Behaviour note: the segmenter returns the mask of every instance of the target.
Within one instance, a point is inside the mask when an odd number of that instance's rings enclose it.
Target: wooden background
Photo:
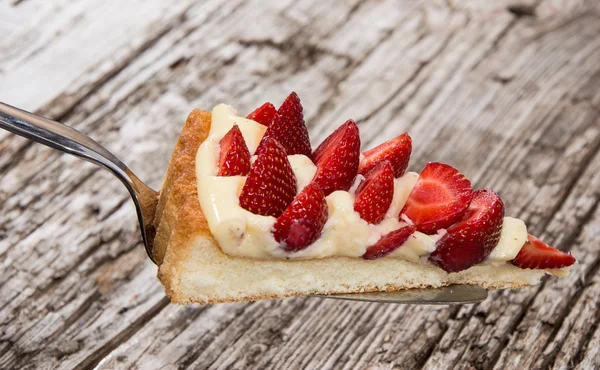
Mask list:
[[[549,279],[530,289],[494,292],[486,302],[476,305],[436,307],[354,303],[307,298],[202,307],[170,305],[140,244],[134,209],[123,186],[102,169],[0,131],[0,368],[221,369],[409,369],[600,368],[600,208],[600,1],[549,0],[517,4],[506,1],[285,1],[99,0],[2,0],[0,10],[0,100],[57,119],[92,136],[124,160],[142,178],[157,189],[187,113],[196,107],[210,109],[219,102],[231,102],[244,114],[268,99],[278,105],[292,89],[301,96],[314,144],[348,118],[354,118],[360,126],[365,149],[407,130],[412,135],[415,148],[411,168],[418,171],[430,159],[457,165],[477,186],[489,186],[502,193],[508,214],[528,221],[531,231],[562,250],[572,250],[579,261],[567,279]]]

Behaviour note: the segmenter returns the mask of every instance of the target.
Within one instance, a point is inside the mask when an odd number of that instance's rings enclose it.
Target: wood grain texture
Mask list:
[[[349,117],[358,122],[365,150],[400,132],[409,131],[415,147],[411,168],[419,171],[428,160],[440,160],[456,166],[477,184],[500,191],[510,215],[526,220],[529,229],[560,249],[573,251],[579,261],[567,279],[549,279],[527,290],[495,292],[482,304],[447,307],[403,306],[344,302],[307,298],[202,307],[170,305],[140,244],[134,210],[125,189],[109,175],[88,164],[0,131],[0,368],[81,368],[320,369],[426,369],[600,368],[600,256],[600,35],[600,3],[591,1],[343,1],[204,1],[26,0],[0,3],[0,100],[53,117],[96,138],[156,189],[160,185],[173,145],[189,111],[229,101],[244,113],[268,100],[278,104],[293,89],[301,96],[313,143],[317,143]]]

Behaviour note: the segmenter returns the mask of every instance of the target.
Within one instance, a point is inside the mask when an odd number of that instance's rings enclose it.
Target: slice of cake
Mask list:
[[[233,107],[221,104],[209,112],[195,109],[189,116],[175,148],[162,188],[155,221],[157,231],[153,254],[159,265],[158,275],[173,303],[213,303],[254,300],[314,294],[330,294],[445,286],[451,284],[474,284],[489,288],[516,288],[536,284],[545,273],[564,277],[575,260],[571,255],[548,246],[528,233],[523,221],[504,216],[504,204],[498,195],[490,189],[473,190],[468,179],[451,166],[437,162],[428,163],[420,173],[406,172],[412,148],[411,137],[406,133],[361,154],[358,126],[351,120],[344,123],[313,151],[298,96],[293,92],[278,109],[268,102],[243,119]]]

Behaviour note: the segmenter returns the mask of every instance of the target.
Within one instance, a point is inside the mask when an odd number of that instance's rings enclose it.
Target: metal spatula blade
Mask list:
[[[379,292],[359,293],[317,296],[320,297],[347,300],[386,303],[415,304],[442,305],[477,303],[486,299],[488,295],[488,291],[480,286],[470,285],[449,285],[451,286],[436,288],[414,289],[403,290],[391,292]]]

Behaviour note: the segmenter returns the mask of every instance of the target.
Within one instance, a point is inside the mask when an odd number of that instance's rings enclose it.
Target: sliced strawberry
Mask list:
[[[394,185],[394,171],[390,162],[386,160],[373,167],[366,175],[364,180],[359,186],[356,192],[356,196],[354,204],[354,210],[359,213],[362,219],[372,224],[377,224],[382,221],[393,199]]]
[[[430,162],[424,168],[416,184],[412,190],[401,213],[405,215],[413,221],[419,231],[426,233],[434,233],[440,229],[449,227],[460,220],[467,210],[473,196],[473,192],[470,181],[453,167],[442,163]]]
[[[287,155],[302,154],[310,157],[311,153],[311,146],[307,128],[303,118],[303,109],[298,95],[293,91],[281,105],[276,114],[272,122],[266,131],[257,150],[260,150],[266,138],[272,138],[278,141],[286,151]]]
[[[483,261],[492,251],[498,243],[502,227],[504,215],[504,204],[498,195],[490,189],[483,189],[475,192],[469,208],[462,221],[450,227],[447,232],[436,244],[436,249],[430,256],[429,260],[447,272],[457,272],[468,268]]]
[[[379,163],[386,160],[390,161],[394,170],[394,177],[401,177],[406,171],[412,150],[412,140],[408,133],[405,133],[363,153],[364,157],[361,161],[359,167],[358,172],[364,175]]]
[[[247,175],[250,169],[250,154],[238,125],[234,125],[226,135],[220,140],[220,154],[218,176],[224,176]]]
[[[566,253],[551,247],[538,239],[529,233],[528,240],[517,255],[516,258],[509,262],[516,266],[525,269],[550,269],[566,267],[574,264],[576,260],[571,254],[570,252]]]
[[[354,121],[349,120],[343,124],[327,138],[321,144],[315,151],[312,156],[313,162],[317,165],[317,170],[312,182],[317,183],[321,188],[326,196],[336,190],[348,190],[352,184],[358,169],[360,153],[360,140],[358,128]]]
[[[328,207],[322,190],[316,184],[312,183],[304,188],[296,197],[277,220],[275,224],[273,233],[276,240],[282,244],[283,249],[289,252],[294,252],[305,248],[318,239],[328,216]]]
[[[417,230],[413,225],[409,225],[396,230],[395,230],[385,235],[376,243],[368,248],[363,256],[364,259],[371,260],[380,258],[388,255],[405,243],[408,238]]]
[[[296,193],[296,179],[283,147],[275,140],[268,138],[265,142],[263,149],[252,166],[249,174],[244,185],[239,198],[241,207],[255,214],[276,217],[280,216],[293,199]]]
[[[269,102],[262,105],[255,110],[247,116],[247,118],[255,121],[263,125],[268,127],[272,122],[276,114],[276,110],[274,106]]]

